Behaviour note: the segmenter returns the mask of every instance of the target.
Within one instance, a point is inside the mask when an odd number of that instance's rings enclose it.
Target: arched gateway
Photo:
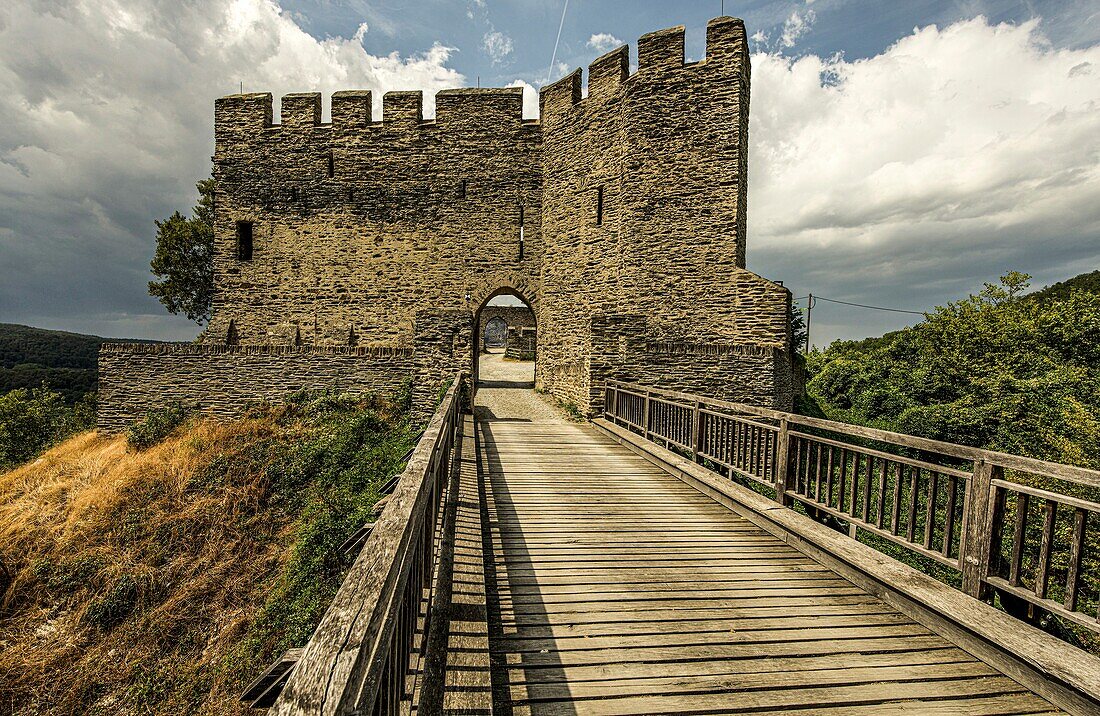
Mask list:
[[[493,295],[512,292],[525,300],[538,318],[538,386],[564,401],[589,410],[607,378],[638,381],[780,408],[791,403],[789,292],[745,269],[746,182],[749,57],[743,22],[723,16],[708,23],[705,59],[685,64],[683,27],[647,34],[638,43],[638,70],[630,75],[626,46],[608,53],[589,65],[587,95],[582,93],[580,69],[540,91],[540,120],[523,119],[521,89],[457,89],[438,92],[434,119],[423,118],[421,92],[386,92],[380,119],[370,91],[337,92],[331,98],[331,122],[323,124],[321,94],[284,95],[277,125],[270,93],[222,97],[215,103],[215,288],[212,320],[199,344],[177,349],[107,346],[100,361],[105,402],[101,425],[115,428],[141,405],[177,398],[228,413],[250,398],[334,383],[352,390],[380,389],[413,377],[418,397],[426,405],[438,397],[440,384],[475,359],[477,313]]]

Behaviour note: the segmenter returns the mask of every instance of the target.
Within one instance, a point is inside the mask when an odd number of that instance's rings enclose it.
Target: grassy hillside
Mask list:
[[[282,649],[304,644],[330,601],[349,562],[336,550],[339,544],[374,513],[381,485],[401,468],[400,462],[415,437],[399,402],[299,396],[282,406],[258,407],[240,421],[228,423],[193,419],[141,452],[124,438],[84,432],[51,449],[34,462],[0,475],[0,709],[22,716],[86,714],[244,714],[236,699],[241,688]],[[149,431],[134,433],[152,442]]]

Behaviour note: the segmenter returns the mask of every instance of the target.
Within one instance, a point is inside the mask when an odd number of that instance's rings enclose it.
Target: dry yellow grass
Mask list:
[[[232,423],[196,421],[146,452],[129,451],[124,437],[102,437],[93,431],[74,436],[31,463],[0,475],[0,713],[30,714],[125,713],[245,713],[235,700],[242,676],[258,665],[232,664],[234,648],[248,628],[286,560],[292,517],[266,504],[269,488],[263,471],[226,471],[214,489],[195,483],[212,461],[231,458],[235,449],[272,439],[288,439],[296,428],[263,416]]]

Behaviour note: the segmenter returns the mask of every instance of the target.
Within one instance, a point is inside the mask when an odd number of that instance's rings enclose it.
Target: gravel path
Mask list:
[[[559,423],[569,419],[566,414],[549,400],[532,389],[534,382],[534,362],[504,361],[501,353],[489,353],[480,358],[479,373],[480,383],[475,400],[475,415],[480,419]]]

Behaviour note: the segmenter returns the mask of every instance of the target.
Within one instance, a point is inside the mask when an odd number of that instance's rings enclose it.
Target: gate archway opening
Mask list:
[[[474,315],[471,372],[479,387],[515,387],[534,388],[537,365],[537,319],[530,302],[513,289],[503,287],[483,302]]]

